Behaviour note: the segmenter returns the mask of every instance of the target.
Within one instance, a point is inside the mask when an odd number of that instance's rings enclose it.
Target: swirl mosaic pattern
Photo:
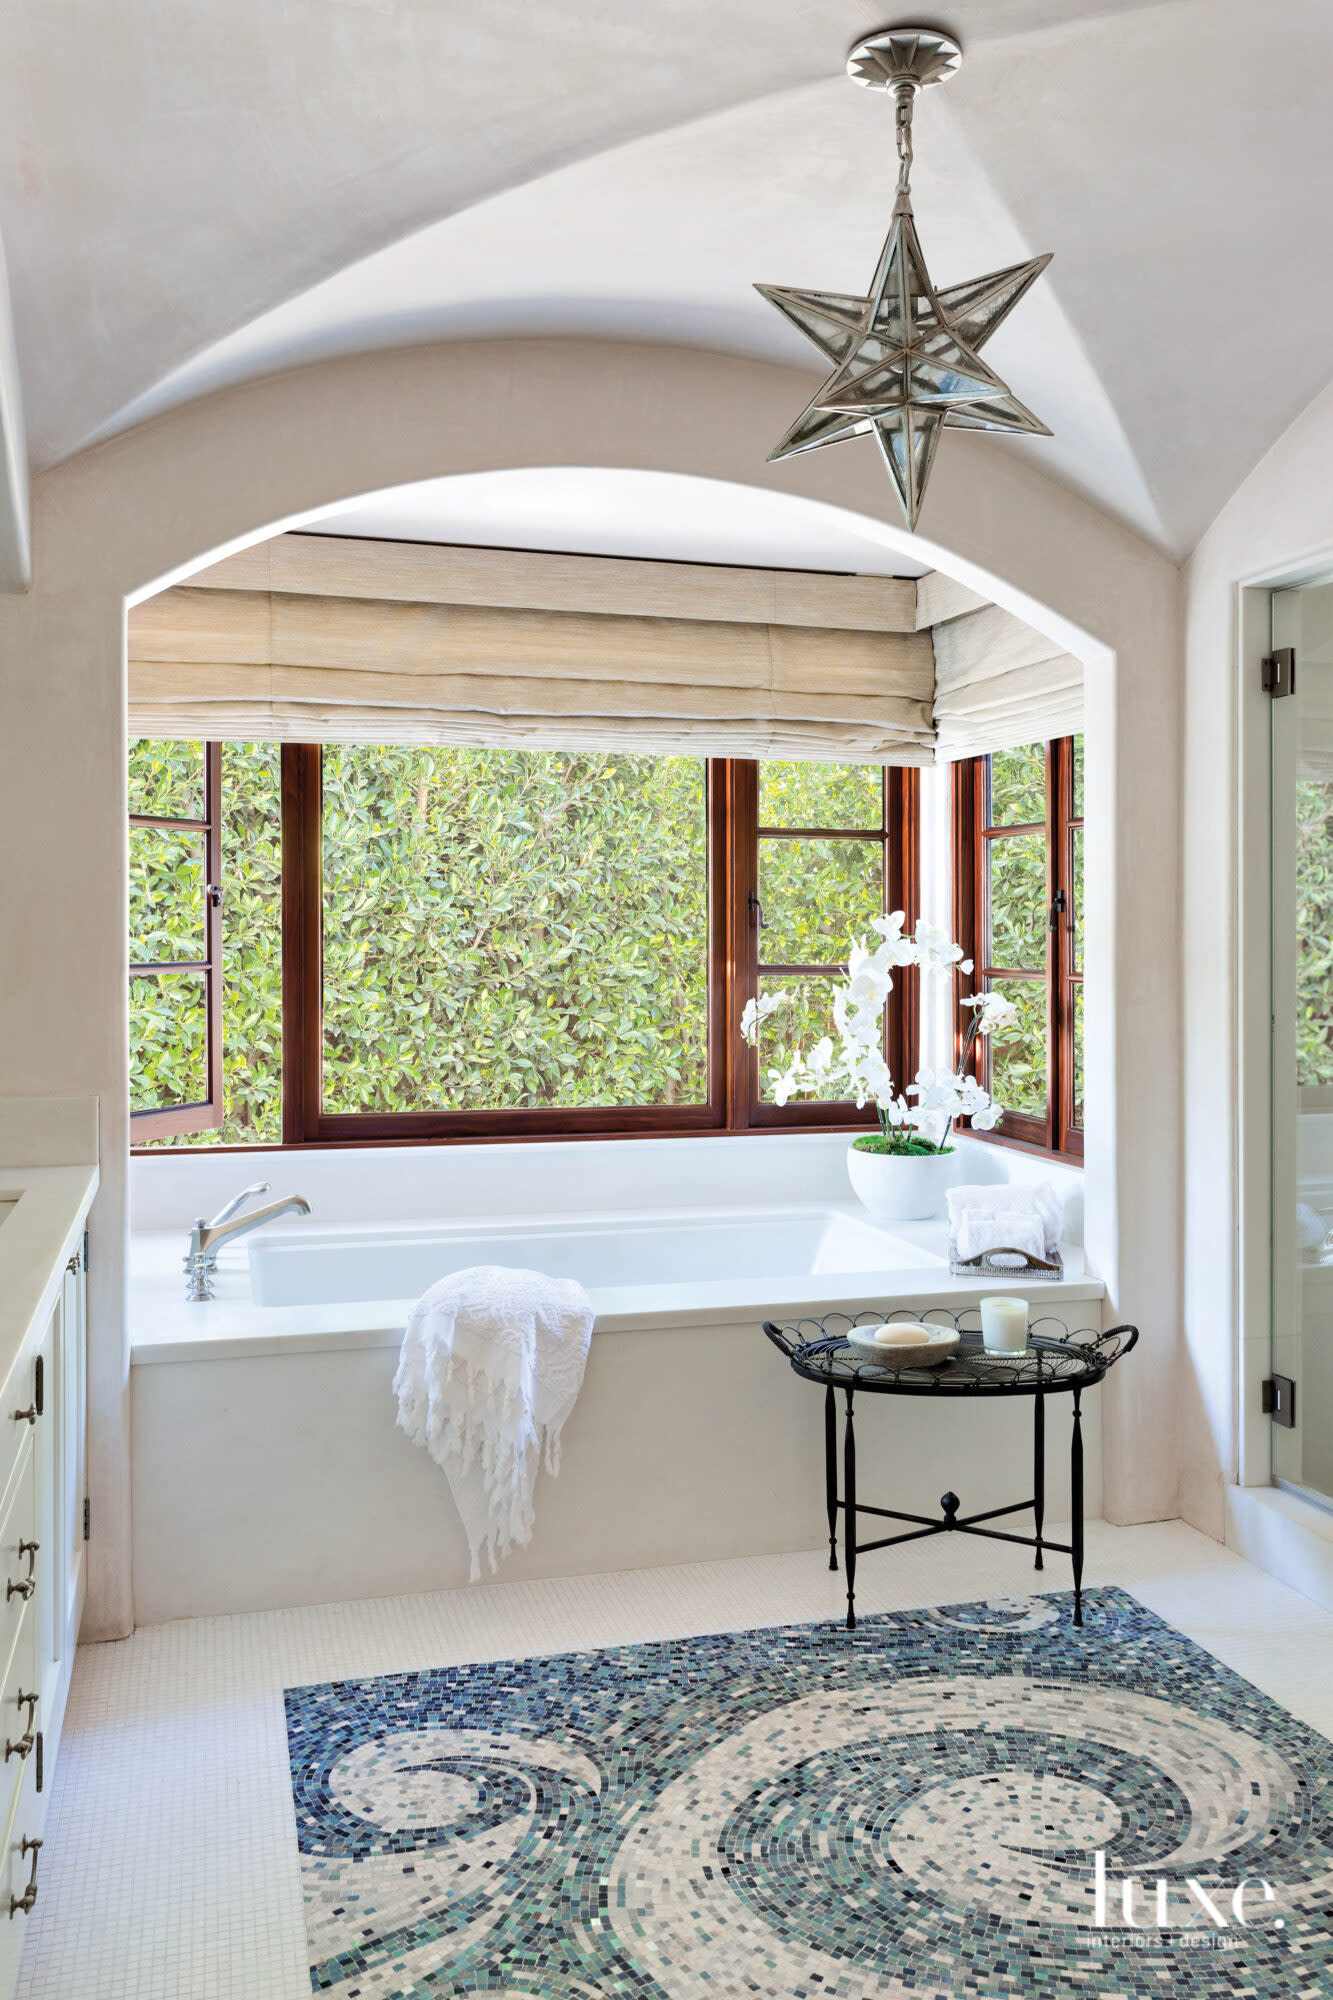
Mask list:
[[[953,1996],[1250,1995],[1256,2000],[1303,2000],[1333,1992],[1333,1748],[1123,1592],[1088,1591],[1082,1632],[1069,1625],[1064,1595],[941,1607],[838,1625],[786,1627],[525,1661],[508,1661],[288,1691],[288,1731],[314,1990],[345,2000],[445,2000],[445,1996],[663,2000],[953,2000]],[[1108,1882],[1099,1923],[1093,1857],[1101,1850]],[[1133,1881],[1127,1928],[1121,1882]]]

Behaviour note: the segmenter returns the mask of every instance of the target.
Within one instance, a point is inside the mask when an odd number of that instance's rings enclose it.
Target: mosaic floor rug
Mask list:
[[[1328,2000],[1333,1993],[1333,1746],[1117,1588],[1086,1593],[1087,1624],[1071,1628],[1065,1593],[867,1617],[854,1635],[833,1624],[803,1625],[298,1688],[285,1696],[313,1991],[345,2000],[437,2000],[471,1994],[551,2000],[837,2000],[1169,1995],[1174,2000],[1238,1993],[1260,2000]]]

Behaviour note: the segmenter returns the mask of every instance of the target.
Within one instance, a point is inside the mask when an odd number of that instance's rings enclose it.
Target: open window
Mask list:
[[[132,1131],[135,1142],[217,1129],[222,1123],[221,883],[221,747],[217,743],[135,742],[131,747],[129,773],[130,1080]]]
[[[204,743],[140,738],[129,745],[131,1141],[136,1145],[273,1143],[282,1138],[282,934],[279,746],[275,743]]]
[[[954,766],[955,929],[975,972],[960,979],[959,997],[976,990],[997,990],[1018,1009],[1017,1027],[993,1045],[978,1043],[975,1063],[981,1080],[1006,1109],[995,1136],[1074,1156],[1083,1154],[1082,846],[1083,832],[1082,736],[1069,736],[960,762]]]

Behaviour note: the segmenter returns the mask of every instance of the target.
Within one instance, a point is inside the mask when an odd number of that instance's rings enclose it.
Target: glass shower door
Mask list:
[[[1273,1477],[1333,1504],[1333,585],[1332,581],[1277,591],[1272,596],[1272,647],[1295,649],[1295,692],[1272,702],[1272,886],[1273,1058],[1272,1086],[1273,1374],[1295,1383],[1293,1423],[1273,1422]]]

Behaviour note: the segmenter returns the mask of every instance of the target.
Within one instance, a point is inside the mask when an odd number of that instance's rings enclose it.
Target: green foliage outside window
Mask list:
[[[1046,818],[1046,745],[1043,741],[993,753],[990,759],[990,825],[1044,825]]]
[[[706,767],[701,760],[456,748],[330,748],[324,756],[324,1105],[329,1112],[699,1103],[707,1096],[707,882]]]
[[[798,763],[767,761],[759,766],[758,820],[761,827],[785,828],[878,830],[883,824],[884,771],[880,766]]]
[[[1296,861],[1297,1011],[1297,1079],[1300,1086],[1333,1085],[1333,784],[1306,780],[1296,785],[1297,839]]]

